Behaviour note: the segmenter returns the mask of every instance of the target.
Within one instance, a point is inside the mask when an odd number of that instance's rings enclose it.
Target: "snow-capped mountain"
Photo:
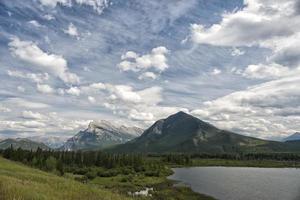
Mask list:
[[[50,148],[55,149],[60,147],[65,143],[68,138],[55,136],[35,136],[27,138],[33,141],[43,143],[50,147]]]
[[[75,150],[79,150],[84,149],[82,150],[95,149],[101,149],[118,144],[121,144],[133,139],[141,135],[143,130],[137,127],[133,127],[121,126],[116,125],[104,120],[99,121],[95,121],[91,122],[86,130],[80,132],[71,138],[66,141],[64,145],[59,149],[64,150],[69,150],[67,151]]]

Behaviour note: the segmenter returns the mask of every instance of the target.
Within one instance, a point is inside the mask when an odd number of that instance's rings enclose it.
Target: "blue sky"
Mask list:
[[[162,1],[154,0],[28,0],[1,0],[0,5],[0,113],[0,137],[49,136],[53,135],[67,137],[86,127],[89,121],[104,119],[123,124],[147,127],[156,120],[163,118],[180,110],[190,113],[221,128],[256,137],[272,139],[279,139],[299,130],[300,114],[300,51],[300,4],[298,0],[281,1],[277,0],[166,0]]]

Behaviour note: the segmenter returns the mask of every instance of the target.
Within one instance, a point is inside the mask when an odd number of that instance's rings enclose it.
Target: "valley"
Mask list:
[[[16,198],[20,198],[25,200],[40,199],[40,195],[44,194],[43,190],[53,184],[66,185],[60,187],[65,188],[71,187],[77,189],[68,193],[57,190],[55,194],[49,196],[47,200],[55,198],[73,199],[76,192],[87,192],[94,197],[77,197],[85,199],[93,199],[102,194],[109,199],[174,199],[178,200],[189,199],[209,200],[213,198],[193,191],[185,185],[173,186],[177,183],[167,178],[173,174],[172,167],[210,167],[214,166],[233,167],[285,168],[300,168],[299,141],[276,142],[249,137],[219,129],[214,126],[183,112],[179,112],[164,119],[159,120],[144,131],[135,127],[116,126],[106,121],[94,122],[90,123],[87,129],[80,132],[65,142],[60,148],[52,149],[41,143],[34,142],[28,139],[8,139],[1,141],[2,147],[0,154],[6,159],[0,158],[3,165],[0,173],[5,181],[12,182],[13,186],[7,185],[0,181],[0,197],[9,200]],[[38,186],[41,191],[34,192],[36,197],[31,196],[30,190],[40,184],[35,177],[39,174],[43,174],[55,182],[44,181],[43,185]],[[14,175],[6,172],[11,164],[13,170],[20,169],[19,174]],[[14,182],[25,181],[21,178],[32,180],[25,187]],[[28,174],[23,176],[23,169],[28,171],[33,170]],[[20,192],[13,193],[14,189]]]

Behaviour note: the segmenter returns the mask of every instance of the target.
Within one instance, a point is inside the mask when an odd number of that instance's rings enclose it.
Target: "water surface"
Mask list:
[[[256,168],[234,167],[194,167],[190,168],[177,168],[173,169],[175,173],[169,177],[169,179],[176,180],[189,186],[196,192],[208,195],[220,200],[300,200],[300,169],[276,168]]]

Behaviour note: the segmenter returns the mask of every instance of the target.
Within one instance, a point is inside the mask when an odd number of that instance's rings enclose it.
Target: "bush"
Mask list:
[[[160,172],[158,171],[147,171],[143,174],[146,176],[153,177],[159,177],[160,176]]]
[[[104,171],[105,170],[102,171],[98,171],[97,175],[101,177],[111,177],[115,176],[119,174],[117,170],[108,170]]]
[[[78,168],[74,170],[73,174],[84,175],[87,173],[88,173],[89,169],[88,171],[88,168]]]
[[[97,174],[98,173],[94,170],[90,170],[92,171],[88,171],[85,175],[88,179],[92,179],[96,178]]]
[[[123,175],[127,175],[135,173],[134,172],[132,168],[128,168],[124,167],[122,169],[121,167],[121,172]]]

